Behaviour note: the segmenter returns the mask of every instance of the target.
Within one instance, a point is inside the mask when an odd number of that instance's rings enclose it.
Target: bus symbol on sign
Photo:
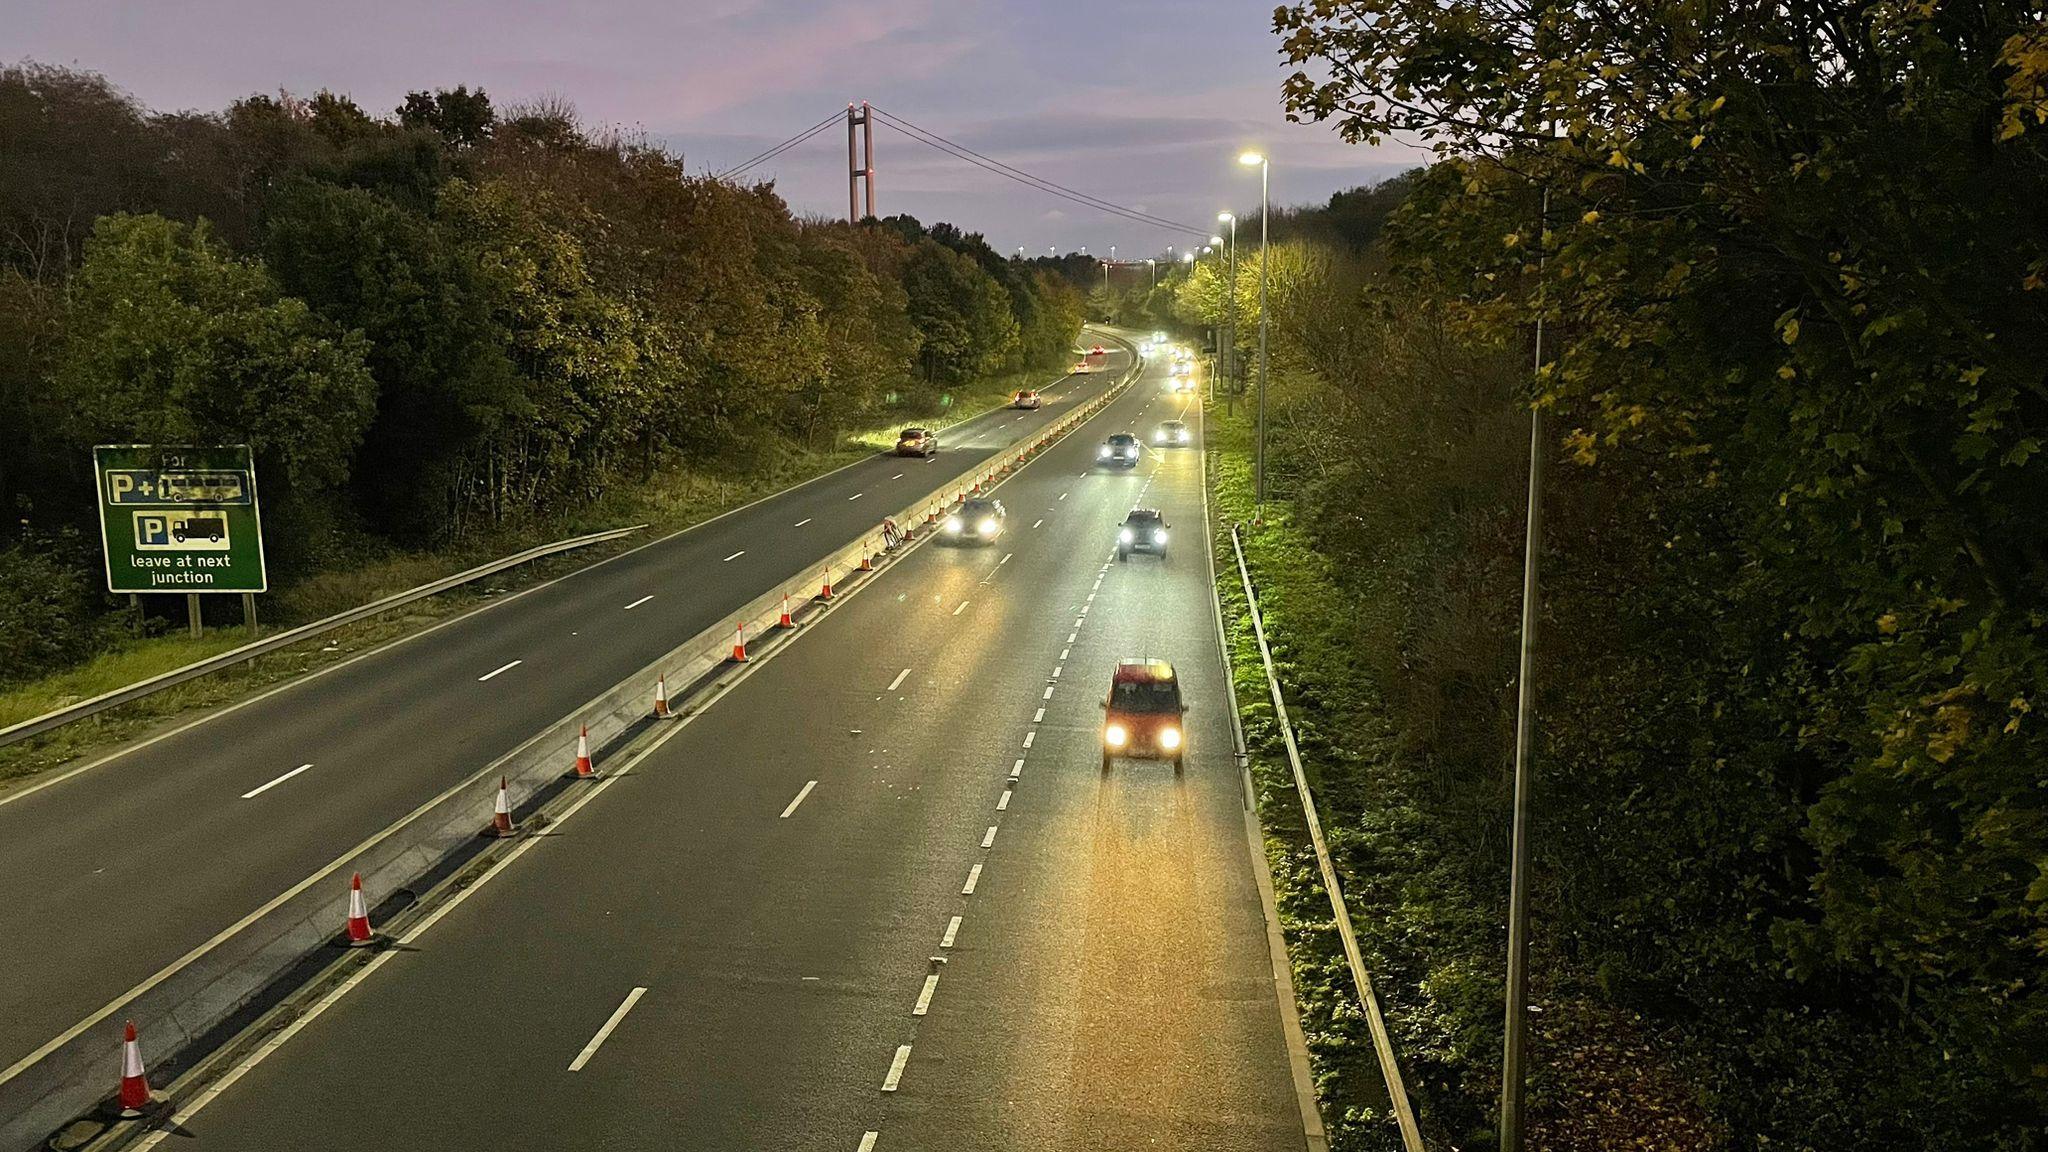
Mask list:
[[[167,512],[137,512],[132,513],[136,548],[144,550],[209,551],[227,551],[231,547],[226,517],[218,511]]]

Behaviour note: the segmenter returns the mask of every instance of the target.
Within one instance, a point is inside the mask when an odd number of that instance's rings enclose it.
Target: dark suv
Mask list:
[[[1098,463],[1121,467],[1136,467],[1143,449],[1137,437],[1127,431],[1110,435],[1098,451]]]
[[[1006,522],[1006,510],[1000,501],[986,498],[973,498],[965,501],[943,521],[941,540],[951,544],[992,544],[1003,532]]]
[[[1167,527],[1160,512],[1155,509],[1135,508],[1128,515],[1119,532],[1117,555],[1119,561],[1126,560],[1132,552],[1147,552],[1165,558],[1168,536]]]
[[[1103,733],[1102,770],[1108,772],[1115,758],[1171,760],[1177,775],[1183,770],[1185,742],[1182,720],[1186,710],[1173,666],[1163,659],[1122,659],[1113,674],[1109,695],[1104,702],[1105,718]]]

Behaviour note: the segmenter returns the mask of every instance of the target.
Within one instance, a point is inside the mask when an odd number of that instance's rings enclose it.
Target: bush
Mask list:
[[[89,569],[80,562],[76,542],[31,538],[0,550],[0,683],[31,679],[84,658],[93,650],[104,606]]]

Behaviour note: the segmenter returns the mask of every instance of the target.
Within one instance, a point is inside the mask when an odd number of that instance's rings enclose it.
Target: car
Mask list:
[[[905,428],[900,434],[895,449],[895,455],[930,457],[938,453],[939,445],[937,434],[929,429],[917,427]]]
[[[1084,361],[1075,364],[1071,370],[1071,374],[1085,374],[1093,372],[1094,368]]]
[[[1035,390],[1019,390],[1014,394],[1011,407],[1017,409],[1039,409],[1042,404],[1042,398],[1039,392]]]
[[[1137,437],[1129,432],[1122,432],[1109,435],[1098,451],[1098,463],[1123,467],[1136,467],[1142,454],[1142,446]]]
[[[1160,344],[1166,343],[1167,337],[1163,331],[1156,331],[1151,335],[1154,342]]]
[[[1187,445],[1190,441],[1190,434],[1185,422],[1176,420],[1163,422],[1155,428],[1153,439],[1154,445],[1169,446]]]
[[[1117,550],[1117,559],[1124,562],[1131,553],[1141,551],[1165,558],[1168,540],[1168,526],[1163,520],[1162,514],[1156,509],[1134,508],[1120,527]]]
[[[983,498],[972,498],[965,501],[947,517],[941,526],[941,540],[953,544],[986,544],[994,542],[1002,533],[1006,525],[1006,510],[999,500]]]
[[[1192,394],[1195,390],[1195,384],[1192,376],[1178,376],[1173,379],[1171,391],[1176,394]]]
[[[1097,344],[1092,346],[1089,352],[1090,356],[1098,357],[1107,354],[1104,346]]]
[[[1156,658],[1121,659],[1112,675],[1110,691],[1103,703],[1105,717],[1102,735],[1102,770],[1108,773],[1115,758],[1171,760],[1176,774],[1183,771],[1186,740],[1183,725],[1186,708],[1172,663]]]

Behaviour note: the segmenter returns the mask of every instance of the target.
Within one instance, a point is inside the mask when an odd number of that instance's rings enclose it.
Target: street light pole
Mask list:
[[[1531,404],[1531,417],[1515,746],[1504,1049],[1502,1074],[1500,1152],[1521,1152],[1523,1147],[1524,1049],[1526,1027],[1528,928],[1527,923],[1528,865],[1533,779],[1532,753],[1535,716],[1534,658],[1537,640],[1543,483],[1547,453],[1542,406]],[[1538,247],[1538,304],[1535,328],[1534,367],[1539,374],[1543,365],[1542,271],[1547,251]],[[1547,222],[1548,186],[1543,189],[1537,241],[1541,246]]]
[[[1259,308],[1259,369],[1255,466],[1255,524],[1260,521],[1265,493],[1266,409],[1268,378],[1268,278],[1269,253],[1267,248],[1269,173],[1269,158],[1255,152],[1247,152],[1240,156],[1240,163],[1248,166],[1256,164],[1261,170],[1260,275]]]

